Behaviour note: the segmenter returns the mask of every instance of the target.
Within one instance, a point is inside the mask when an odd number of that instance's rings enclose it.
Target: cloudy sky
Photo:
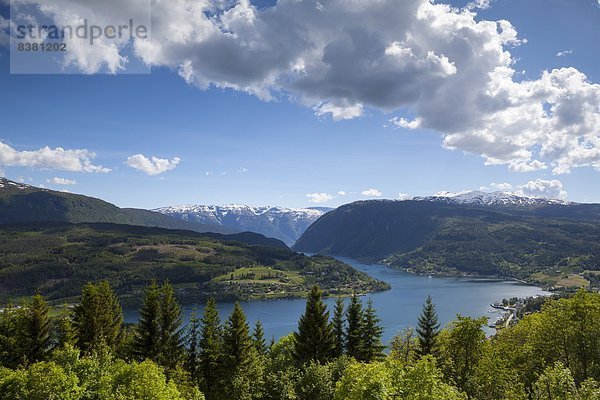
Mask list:
[[[221,204],[225,203],[272,204],[296,207],[316,205],[333,206],[364,198],[399,198],[445,191],[500,190],[586,202],[600,202],[600,46],[600,3],[596,0],[494,0],[431,2],[424,0],[289,0],[271,1],[195,0],[153,0],[151,37],[127,42],[102,42],[90,49],[73,40],[68,56],[55,60],[68,74],[23,75],[10,73],[8,4],[0,2],[0,172],[10,179],[104,198],[121,206],[152,207],[186,203]],[[89,2],[85,0],[45,0],[41,12],[61,25],[70,22],[69,18],[88,18],[108,24],[126,15],[144,15],[149,0]],[[133,65],[151,67],[151,74],[128,74]]]

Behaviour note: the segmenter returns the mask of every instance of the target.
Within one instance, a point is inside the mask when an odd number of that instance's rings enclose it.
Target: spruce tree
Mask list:
[[[26,305],[22,311],[21,325],[22,333],[18,340],[22,341],[24,353],[27,363],[33,363],[44,360],[50,351],[51,343],[50,329],[49,306],[43,297],[38,292]]]
[[[106,280],[97,284],[89,283],[82,289],[82,294],[80,302],[74,309],[73,323],[76,334],[76,341],[77,345],[85,354],[89,354],[102,348],[105,346],[112,351],[115,351],[119,345],[121,341],[123,320],[122,309],[118,298]]]
[[[198,383],[200,379],[200,370],[199,366],[200,358],[200,337],[201,323],[195,308],[190,315],[190,321],[188,327],[188,331],[186,339],[187,345],[187,350],[185,360],[185,366],[194,384]]]
[[[252,398],[253,389],[261,383],[257,381],[256,370],[257,353],[253,343],[246,317],[239,303],[235,302],[234,308],[225,325],[223,340],[224,369],[226,376],[223,387],[224,399],[248,399]]]
[[[150,285],[145,288],[144,294],[141,307],[139,311],[139,321],[135,330],[133,347],[135,355],[140,359],[150,359],[157,362],[160,351],[160,289],[154,280]]]
[[[364,311],[363,316],[362,339],[362,347],[359,358],[361,361],[370,362],[383,356],[383,349],[386,347],[382,345],[382,340],[383,328],[380,324],[380,319],[377,315],[371,299],[368,300],[367,307]]]
[[[361,300],[355,293],[351,298],[346,313],[347,328],[345,337],[346,339],[346,354],[357,359],[360,359],[363,346],[363,326],[364,320]]]
[[[420,357],[431,354],[435,355],[437,348],[437,338],[440,326],[435,309],[435,306],[432,301],[431,296],[428,296],[422,310],[421,316],[418,319],[418,324],[416,330],[418,337],[418,342],[417,353]]]
[[[303,364],[313,361],[320,363],[324,363],[332,359],[335,346],[335,340],[331,324],[329,322],[329,313],[321,298],[322,293],[319,287],[315,284],[312,288],[307,299],[305,312],[300,318],[298,326],[298,331],[294,333],[294,346],[293,353],[294,357],[299,363]]]
[[[340,357],[344,352],[344,340],[345,342],[344,333],[344,301],[342,298],[338,298],[337,297],[332,320],[332,328],[334,336],[335,347],[333,353],[334,357]]]
[[[173,286],[167,282],[160,289],[160,308],[159,312],[160,316],[159,321],[160,338],[159,349],[159,364],[171,370],[175,369],[178,363],[181,361],[183,348],[181,327],[182,323],[182,315],[181,308],[174,294]]]
[[[266,343],[264,337],[264,332],[261,321],[257,320],[254,328],[253,337],[253,342],[258,354],[263,355],[267,354],[267,348]]]
[[[223,358],[223,337],[222,328],[215,300],[210,298],[205,306],[201,322],[199,361],[199,367],[202,378],[200,388],[205,395],[207,400],[218,398],[218,394],[220,390],[221,384],[220,380],[223,369],[222,364]]]

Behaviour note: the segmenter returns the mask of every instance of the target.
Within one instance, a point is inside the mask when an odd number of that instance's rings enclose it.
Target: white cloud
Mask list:
[[[340,196],[345,196],[347,193],[344,191],[338,191],[337,195],[338,194]]]
[[[479,9],[484,10],[490,8],[492,0],[474,0],[467,4],[466,8],[469,10],[475,10]]]
[[[370,188],[371,189],[363,190],[361,193],[361,195],[368,197],[381,197],[383,193],[380,191],[376,189]]]
[[[514,193],[529,197],[539,197],[566,200],[568,193],[564,190],[562,182],[558,180],[549,180],[537,179],[520,186],[518,190]]]
[[[393,117],[390,121],[393,125],[399,128],[412,129],[416,129],[420,127],[422,122],[421,118],[417,118],[413,120],[408,120],[404,118]]]
[[[96,154],[86,149],[65,149],[58,147],[53,149],[47,146],[33,151],[19,151],[0,141],[0,167],[28,167],[43,170],[59,170],[77,172],[90,172],[103,173],[110,172],[110,169],[91,163]]]
[[[495,191],[508,191],[513,189],[513,185],[509,183],[492,183],[488,185],[490,186],[481,186],[480,189],[482,191],[490,191],[488,190]]]
[[[53,177],[55,178],[45,180],[48,183],[58,185],[75,185],[77,182],[74,180],[69,179],[60,177]]]
[[[398,198],[401,200],[407,200],[411,199],[411,196],[409,194],[405,193],[399,193]]]
[[[559,51],[556,55],[557,57],[561,57],[572,54],[573,52],[573,50],[562,50],[564,51]]]
[[[154,156],[150,158],[147,157],[142,154],[137,154],[130,156],[127,160],[127,165],[133,168],[141,171],[149,175],[157,175],[173,169],[179,164],[180,158],[176,157],[171,160],[167,159],[161,159]]]
[[[201,88],[227,88],[252,94],[264,100],[290,98],[314,110],[318,116],[329,115],[336,120],[360,117],[369,107],[388,112],[405,112],[415,118],[396,117],[394,125],[414,129],[418,127],[441,132],[444,148],[481,156],[486,165],[503,165],[516,172],[526,172],[549,168],[556,174],[567,173],[578,167],[592,167],[600,170],[600,87],[575,68],[564,68],[545,71],[536,79],[524,80],[515,70],[517,61],[511,53],[513,47],[525,43],[508,20],[489,21],[477,16],[477,10],[489,7],[489,0],[473,0],[465,10],[427,0],[380,0],[376,2],[335,0],[325,2],[280,0],[274,6],[259,10],[247,0],[217,1],[153,0],[152,40],[135,40],[135,53],[149,65],[170,67],[189,83]],[[102,63],[117,71],[124,61],[118,49],[108,48],[95,54],[77,53],[73,62],[89,72]],[[107,18],[123,13],[121,4],[142,4],[133,0],[129,2],[108,0],[90,3],[94,13]],[[53,0],[59,4],[78,3],[68,0]],[[60,8],[50,10],[57,19]]]
[[[309,200],[309,202],[314,203],[321,203],[329,201],[333,199],[334,198],[331,194],[325,193],[308,193],[310,194],[306,194],[306,196]]]

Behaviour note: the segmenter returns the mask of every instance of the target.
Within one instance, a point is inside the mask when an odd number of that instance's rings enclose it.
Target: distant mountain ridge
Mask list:
[[[535,199],[528,202],[518,198],[474,195],[466,198],[433,198],[417,200],[381,200],[359,201],[342,206],[320,218],[302,236],[293,247],[297,251],[345,256],[372,262],[383,262],[398,267],[426,273],[439,272],[462,272],[515,277],[527,279],[537,272],[570,272],[600,271],[600,204],[581,204]]]
[[[289,245],[293,244],[310,225],[327,212],[333,209],[320,207],[310,208],[289,208],[274,206],[262,206],[256,207],[245,205],[231,204],[222,206],[212,205],[182,205],[165,207],[152,210],[181,220],[205,224],[214,224],[230,229],[241,231],[251,231],[282,240]]]
[[[103,200],[87,196],[51,190],[9,180],[5,178],[0,178],[0,224],[18,224],[36,222],[110,223],[178,229],[200,232],[231,233],[239,232],[222,226],[184,221],[169,217],[163,214],[142,209],[120,208]]]
[[[551,199],[540,197],[531,197],[519,195],[511,192],[498,191],[492,192],[472,191],[457,193],[443,192],[432,196],[420,197],[414,197],[410,200],[421,201],[430,201],[454,204],[462,204],[481,205],[488,206],[492,205],[511,206],[533,206],[556,205],[575,205],[576,203],[558,199]]]

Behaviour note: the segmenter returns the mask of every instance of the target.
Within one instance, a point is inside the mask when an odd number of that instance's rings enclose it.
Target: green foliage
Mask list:
[[[301,364],[313,361],[319,363],[325,363],[331,359],[335,348],[335,340],[332,328],[329,322],[329,313],[326,306],[321,300],[322,292],[318,286],[313,286],[307,299],[305,312],[300,318],[298,325],[298,329],[294,334],[295,345],[293,354],[296,360]]]
[[[371,299],[369,299],[365,311],[364,309],[362,332],[362,348],[358,359],[365,362],[370,362],[383,357],[383,351],[385,348],[382,343],[381,339],[383,332],[383,328],[380,324],[380,320],[377,315]]]
[[[474,393],[472,379],[476,369],[477,365],[484,353],[486,336],[482,328],[487,323],[487,318],[485,317],[475,319],[458,315],[456,320],[452,322],[449,328],[440,335],[441,348],[440,355],[440,360],[444,374],[447,377],[461,390],[465,392],[471,397]]]
[[[437,316],[434,305],[430,296],[428,296],[425,303],[421,314],[419,318],[416,330],[418,337],[418,341],[419,345],[417,350],[418,356],[432,355],[436,355],[437,349],[437,337],[439,333],[440,324],[438,322]]]
[[[311,361],[303,368],[296,385],[296,393],[299,400],[333,400],[334,392],[335,385],[332,374],[332,368],[327,364],[324,365]]]
[[[216,301],[211,297],[204,308],[204,312],[201,321],[199,364],[198,368],[202,378],[200,387],[206,395],[207,399],[211,400],[216,398],[221,388],[221,379],[224,369],[222,363],[224,358],[223,349],[223,334],[218,311],[216,307]]]
[[[103,346],[106,346],[115,352],[120,343],[122,331],[123,318],[121,305],[116,295],[106,280],[97,284],[89,283],[83,288],[80,302],[74,307],[73,323],[76,333],[76,342],[78,347],[83,350],[85,354],[89,354]]]
[[[404,329],[393,337],[390,347],[390,357],[399,361],[405,364],[412,364],[418,357],[418,339],[416,338],[414,329],[409,327]]]
[[[351,363],[347,368],[341,380],[336,388],[335,399],[344,400],[390,400],[394,399],[419,400],[450,400],[467,399],[457,389],[443,382],[442,375],[435,365],[435,360],[427,356],[418,361],[413,365],[406,365],[395,360],[388,360],[384,362],[375,362],[367,364],[356,362]]]

